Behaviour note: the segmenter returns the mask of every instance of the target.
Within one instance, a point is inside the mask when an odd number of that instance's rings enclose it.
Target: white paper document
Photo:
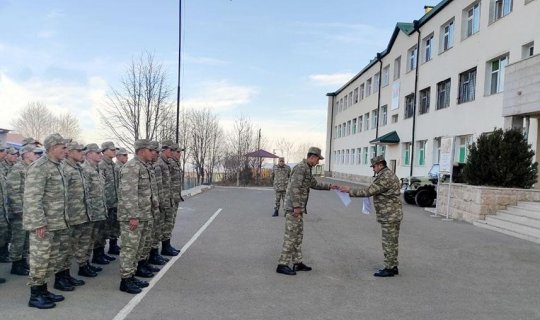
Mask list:
[[[345,207],[347,207],[351,202],[351,200],[348,192],[342,192],[338,190],[334,190],[336,193],[338,197],[342,202]]]
[[[372,210],[371,198],[367,197],[368,198],[363,198],[362,213],[367,215],[368,214],[372,213],[373,209]]]

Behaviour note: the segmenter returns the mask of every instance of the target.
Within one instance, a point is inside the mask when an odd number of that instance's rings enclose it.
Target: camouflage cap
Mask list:
[[[65,143],[64,138],[59,134],[57,132],[46,137],[44,141],[44,146],[46,150],[49,150],[56,145],[64,145]]]
[[[173,149],[174,142],[170,140],[165,140],[161,142],[161,148]]]
[[[15,155],[19,153],[20,152],[16,149],[12,147],[10,147],[7,149],[7,153],[11,155]]]
[[[2,145],[0,145],[0,152],[4,152],[6,149],[6,147]]]
[[[159,142],[157,141],[151,140],[153,141],[150,141],[149,145],[149,149],[155,151],[160,151],[160,149]]]
[[[371,166],[369,167],[373,167],[374,165],[383,161],[385,161],[384,155],[379,155],[374,157],[370,160],[371,162]]]
[[[29,137],[28,138],[24,138],[22,141],[22,146],[25,146],[30,144],[35,145],[41,145],[41,143],[33,138]]]
[[[90,152],[95,152],[99,153],[102,151],[96,143],[90,143],[85,146],[83,150],[84,154],[86,154]]]
[[[24,153],[31,152],[35,152],[37,151],[35,146],[32,144],[28,144],[24,146],[19,150],[19,152],[22,156]]]
[[[112,141],[106,141],[101,144],[101,148],[103,152],[104,151],[108,149],[113,150],[118,150],[118,147],[117,149]]]
[[[150,149],[150,140],[146,139],[139,139],[134,142],[134,147],[135,151],[146,148],[146,149]]]
[[[279,157],[278,161],[283,161],[284,162],[285,161],[284,157]]]
[[[119,155],[128,155],[128,153],[126,149],[124,148],[118,148],[118,150],[116,154]]]
[[[317,156],[320,160],[323,160],[324,158],[321,153],[322,153],[320,148],[316,147],[310,147],[308,151],[308,154],[313,154]]]
[[[75,141],[73,141],[66,144],[67,150],[78,150],[80,151],[85,149],[85,147],[77,142]]]

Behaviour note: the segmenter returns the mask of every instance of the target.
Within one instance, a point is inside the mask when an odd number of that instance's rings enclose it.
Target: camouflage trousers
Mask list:
[[[283,202],[285,201],[285,197],[286,191],[275,191],[275,201],[274,210],[275,210],[279,211],[281,202]]]
[[[120,227],[119,223],[117,219],[117,208],[109,208],[108,211],[108,216],[106,226],[106,238],[111,239],[118,239],[120,235]]]
[[[22,221],[22,217],[15,217],[10,219],[11,229],[11,241],[10,252],[9,256],[12,261],[18,261],[23,259],[28,255],[29,245],[29,232],[23,229]]]
[[[145,260],[149,259],[150,251],[151,251],[154,240],[153,236],[155,228],[154,227],[154,219],[149,219],[151,220],[146,221],[146,224],[144,232],[145,237],[144,238],[144,242],[140,248],[140,250],[138,254],[138,261]]]
[[[163,239],[163,237],[165,225],[164,226],[165,220],[165,211],[167,210],[162,210],[160,209],[155,211],[154,216],[154,221],[153,219],[154,225],[153,224],[152,242],[151,247],[154,248],[159,248],[160,242],[167,239]]]
[[[70,254],[71,244],[71,228],[67,228],[69,229],[65,229],[65,232],[61,232],[58,236],[59,241],[60,241],[58,249],[59,250],[58,257],[56,260],[55,269],[54,273],[65,270],[70,268],[70,263],[72,255]]]
[[[120,272],[121,278],[128,278],[134,275],[137,267],[137,263],[139,260],[139,253],[143,253],[144,249],[145,243],[150,235],[148,233],[148,221],[139,221],[138,227],[134,230],[129,230],[129,221],[120,221],[120,232],[121,230],[120,238],[122,249],[120,252]]]
[[[29,276],[30,280],[28,284],[31,286],[39,286],[47,283],[50,276],[54,274],[59,260],[61,260],[60,253],[60,249],[61,239],[65,238],[69,233],[69,229],[65,229],[61,230],[51,231],[47,230],[43,239],[38,238],[35,230],[29,232],[30,260],[29,258],[30,272]]]
[[[60,266],[59,270],[65,270],[70,268],[72,260],[74,257],[79,266],[83,266],[87,264],[88,256],[87,256],[89,247],[91,243],[92,229],[92,222],[86,222],[84,223],[70,226],[69,239],[68,244],[69,242],[68,252],[63,262]]]
[[[103,247],[105,246],[105,242],[104,238],[102,238],[104,234],[102,231],[104,230],[105,220],[100,220],[102,221],[94,221],[90,222],[92,230],[91,233],[90,243],[88,247],[87,253],[86,257],[88,258],[85,260],[89,260],[93,253],[93,249]]]
[[[400,227],[400,221],[396,222],[389,222],[381,223],[382,231],[382,245],[384,256],[384,262],[385,268],[392,268],[398,266],[398,242]]]
[[[285,223],[285,231],[283,245],[281,255],[279,259],[278,264],[283,265],[288,265],[292,262],[293,264],[301,262],[303,258],[302,253],[303,229],[303,218],[301,217],[297,218],[289,211],[285,213],[286,220]]]
[[[1,216],[0,217],[0,247],[1,247],[5,246],[8,242],[8,241],[4,235],[8,233],[9,232],[8,225],[7,221]]]
[[[175,207],[164,210],[164,218],[162,232],[161,241],[163,241],[171,239],[172,232],[174,228],[178,208],[176,205]]]

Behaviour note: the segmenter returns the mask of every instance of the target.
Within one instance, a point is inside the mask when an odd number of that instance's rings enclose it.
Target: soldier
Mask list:
[[[120,251],[117,241],[120,232],[117,217],[118,188],[119,178],[117,173],[116,165],[113,161],[113,159],[116,155],[117,149],[112,141],[109,141],[102,143],[101,147],[103,155],[102,159],[99,163],[99,169],[105,180],[105,196],[108,213],[108,217],[106,225],[106,235],[109,240],[109,247],[108,254],[118,255]]]
[[[181,154],[184,150],[184,148],[180,148],[177,143],[172,143],[172,157],[170,160],[170,167],[169,165],[171,176],[171,192],[173,203],[173,210],[177,213],[179,203],[184,201],[181,195],[182,187],[182,171],[180,163]]]
[[[331,184],[327,184],[319,182],[312,176],[312,167],[318,164],[320,160],[324,159],[321,154],[321,149],[314,147],[310,147],[307,154],[307,158],[303,160],[293,168],[287,188],[285,200],[285,218],[286,218],[284,239],[282,251],[277,267],[276,272],[287,275],[295,275],[297,271],[309,271],[313,269],[302,262],[303,219],[303,214],[306,213],[306,209],[310,188],[321,190],[329,190],[335,187]],[[291,269],[289,264],[292,260],[293,268]]]
[[[162,247],[161,254],[167,256],[176,256],[181,252],[170,244],[171,241],[172,231],[174,227],[176,216],[176,208],[173,208],[173,204],[171,192],[171,174],[169,164],[169,160],[172,156],[172,151],[171,147],[174,142],[167,140],[162,142],[162,148],[160,157],[157,163],[161,169],[163,189],[163,193],[159,196],[160,202],[160,210],[164,213],[164,217],[161,241],[162,243]]]
[[[92,222],[92,234],[91,241],[87,256],[89,258],[92,254],[92,263],[103,265],[110,264],[108,262],[116,259],[107,255],[104,253],[105,237],[105,225],[107,217],[107,210],[105,202],[105,196],[104,189],[105,183],[103,177],[99,171],[98,164],[101,159],[101,150],[96,143],[92,143],[85,146],[83,152],[85,155],[85,160],[82,165],[84,177],[87,182],[87,188],[88,192],[87,205],[90,218]],[[89,265],[89,268],[98,273],[101,268]]]
[[[153,219],[152,213],[158,206],[155,191],[153,190],[149,165],[152,159],[152,148],[149,140],[145,139],[135,141],[134,148],[137,155],[121,168],[118,204],[118,220],[120,224],[122,249],[120,253],[120,273],[121,277],[120,290],[126,292],[133,294],[140,293],[142,287],[148,286],[148,282],[140,280],[134,277],[136,271],[136,267],[141,250],[150,235],[147,226],[149,221]]]
[[[382,232],[382,245],[385,259],[384,264],[384,268],[375,273],[374,276],[379,277],[392,277],[399,274],[398,267],[398,241],[401,221],[403,217],[402,204],[400,197],[400,190],[401,186],[399,178],[389,169],[383,155],[379,155],[371,159],[371,166],[375,174],[374,180],[370,186],[363,188],[352,188],[345,186],[340,187],[340,191],[347,192],[354,197],[368,197],[373,196],[373,199],[377,217],[377,221],[381,224]]]
[[[24,138],[22,141],[22,147],[26,146],[27,145],[33,145],[35,147],[40,147],[41,145],[41,143],[33,138],[29,137],[28,138]]]
[[[286,190],[288,182],[291,172],[291,168],[285,164],[285,159],[282,157],[280,157],[277,166],[274,166],[271,176],[275,193],[275,203],[273,217],[278,216],[281,201],[284,201],[285,197]]]
[[[87,206],[87,184],[83,174],[83,170],[80,164],[84,161],[84,156],[82,152],[84,146],[74,141],[67,144],[68,155],[63,164],[66,179],[68,187],[68,206],[67,210],[70,220],[70,224],[69,247],[68,254],[61,264],[60,269],[64,271],[64,276],[72,286],[77,286],[84,285],[84,281],[73,278],[70,274],[71,261],[74,257],[79,267],[77,275],[88,277],[94,277],[98,274],[88,267],[87,254],[90,245],[92,232],[92,226]]]
[[[22,225],[23,215],[23,199],[25,186],[26,174],[30,164],[38,159],[33,145],[25,145],[20,151],[22,159],[15,164],[6,179],[6,184],[9,212],[9,216],[11,227],[11,242],[10,259],[12,262],[11,274],[20,275],[29,275],[29,266],[26,260],[28,253],[28,232],[24,230]]]
[[[0,248],[0,263],[6,263],[11,262],[9,258],[9,241],[10,235],[9,226],[6,222],[6,228],[0,228],[0,242],[3,244]],[[7,173],[7,169],[5,161],[7,154],[7,147],[0,145],[0,180],[4,183]],[[5,209],[7,214],[7,206]]]
[[[124,148],[119,148],[117,152],[116,153],[116,166],[117,168],[121,168],[128,160],[128,153],[126,149]]]
[[[63,296],[54,294],[48,291],[47,282],[55,267],[55,263],[60,257],[60,241],[68,232],[69,222],[66,210],[67,199],[66,184],[60,162],[64,157],[65,151],[64,139],[58,133],[48,136],[43,143],[48,153],[34,162],[27,171],[23,201],[23,228],[29,231],[30,259],[30,278],[31,294],[28,306],[37,308],[46,309],[55,307],[55,303],[64,300]]]
[[[0,235],[3,235],[8,232],[7,206],[6,199],[6,195],[4,189],[5,188],[4,183],[4,179],[0,177],[0,231]],[[0,246],[4,248],[5,242],[5,237],[1,236],[0,237]],[[6,279],[0,277],[0,283],[5,283]]]
[[[7,175],[13,166],[16,162],[18,157],[18,150],[12,147],[8,147],[10,148],[5,148],[5,154],[4,158],[0,161],[0,176],[5,179]]]

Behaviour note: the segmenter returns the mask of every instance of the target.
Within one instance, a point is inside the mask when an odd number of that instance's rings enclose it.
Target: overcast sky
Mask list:
[[[414,0],[388,0],[378,1],[354,0],[182,0],[183,39],[182,44],[182,107],[212,107],[226,128],[241,115],[248,117],[271,141],[284,136],[297,143],[311,143],[324,146],[326,131],[327,93],[335,91],[366,65],[379,52],[386,48],[397,21],[409,22],[422,16],[425,4],[437,4]],[[100,125],[97,110],[103,106],[106,93],[118,84],[131,60],[146,50],[155,55],[156,61],[165,65],[171,88],[176,88],[178,52],[178,0],[46,0],[0,0],[0,128],[11,128],[12,118],[31,101],[41,101],[56,112],[70,111],[80,118],[84,141],[109,139],[98,132]]]

